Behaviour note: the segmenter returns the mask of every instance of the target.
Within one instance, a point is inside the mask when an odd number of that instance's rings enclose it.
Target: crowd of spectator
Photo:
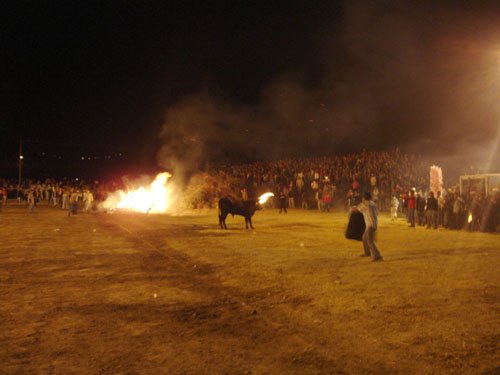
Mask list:
[[[8,199],[14,202],[18,205],[26,205],[29,212],[34,212],[36,207],[40,205],[67,210],[69,215],[76,214],[78,207],[82,206],[85,211],[89,212],[94,208],[95,194],[101,198],[105,197],[106,192],[96,184],[89,186],[83,181],[66,181],[68,180],[57,181],[53,179],[48,179],[42,182],[34,180],[27,180],[20,184],[16,184],[11,181],[4,179],[0,179],[0,190],[1,206],[6,206]]]
[[[382,210],[388,209],[391,195],[395,193],[400,194],[414,187],[418,189],[424,189],[429,186],[429,167],[422,159],[414,155],[403,154],[397,149],[390,152],[370,152],[364,151],[360,153],[341,156],[301,159],[282,160],[267,162],[259,162],[247,165],[231,166],[212,172],[218,175],[225,172],[227,180],[237,179],[250,197],[254,197],[264,191],[272,191],[277,195],[283,190],[288,195],[289,207],[305,208],[309,209],[313,208],[328,211],[333,205],[346,204],[347,200],[352,199],[355,192],[370,191]]]
[[[493,190],[491,194],[487,195],[483,192],[469,191],[460,194],[458,190],[449,189],[445,192],[438,192],[435,196],[434,192],[429,192],[427,197],[421,192],[416,193],[414,189],[399,196],[394,196],[391,202],[391,219],[395,220],[400,216],[407,220],[410,227],[425,226],[430,229],[439,227],[456,230],[467,229],[471,231],[498,232],[500,228],[500,194],[498,190]]]
[[[307,209],[328,212],[334,208],[348,210],[359,202],[363,192],[369,191],[380,212],[389,212],[393,220],[404,217],[411,226],[442,227],[452,229],[467,228],[471,230],[498,231],[500,210],[498,192],[488,195],[483,192],[468,191],[461,195],[457,187],[439,192],[429,192],[429,164],[419,157],[402,153],[397,149],[390,152],[368,152],[339,156],[304,159],[295,159],[261,162],[219,168],[195,175],[183,193],[187,205],[194,208],[215,207],[220,197],[227,196],[243,200],[254,199],[264,192],[273,192],[276,198],[268,204],[286,212],[287,208]],[[26,204],[31,212],[40,204],[67,210],[69,214],[76,213],[77,206],[83,206],[86,211],[90,211],[111,192],[123,187],[119,182],[105,183],[64,180],[26,181],[22,186],[0,178],[0,195],[4,206],[9,198],[21,205]]]
[[[488,196],[483,192],[468,191],[461,194],[457,186],[438,192],[429,191],[430,180],[429,164],[417,156],[405,154],[396,149],[390,152],[364,152],[349,155],[306,159],[294,159],[255,163],[228,167],[211,171],[205,178],[204,199],[199,199],[199,203],[215,207],[217,197],[230,194],[239,199],[254,199],[263,193],[269,191],[275,193],[275,199],[269,203],[281,211],[287,208],[313,209],[327,213],[334,207],[348,209],[361,201],[361,196],[364,191],[369,191],[381,212],[389,212],[394,221],[399,216],[407,220],[410,226],[426,226],[430,228],[468,229],[494,232],[499,230],[499,194],[497,190]]]

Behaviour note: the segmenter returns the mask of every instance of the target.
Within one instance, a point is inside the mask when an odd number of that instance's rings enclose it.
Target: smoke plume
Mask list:
[[[282,158],[340,154],[364,149],[380,151],[398,147],[403,151],[427,156],[430,163],[444,166],[444,172],[460,173],[472,163],[484,170],[492,170],[499,161],[498,151],[500,115],[500,45],[496,42],[500,27],[500,13],[492,11],[494,6],[479,7],[470,13],[466,2],[419,2],[418,10],[408,2],[374,1],[347,1],[342,17],[330,30],[319,30],[315,38],[321,47],[312,59],[321,59],[320,78],[310,79],[311,74],[283,73],[266,83],[256,104],[249,105],[228,99],[218,88],[204,87],[166,110],[165,119],[160,136],[163,144],[158,154],[159,164],[185,176],[212,163],[229,163]]]

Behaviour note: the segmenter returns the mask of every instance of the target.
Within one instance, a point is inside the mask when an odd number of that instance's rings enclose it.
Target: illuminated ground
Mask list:
[[[257,212],[254,218],[255,231],[244,230],[244,218],[227,219],[228,231],[218,230],[215,210],[183,217],[133,214],[92,214],[67,217],[63,211],[41,208],[29,215],[25,209],[13,206],[0,212],[0,354],[1,372],[8,374],[42,373],[46,374],[181,373],[285,373],[384,373],[478,373],[499,371],[500,315],[500,235],[408,228],[403,221],[393,223],[382,217],[378,243],[385,261],[377,264],[359,256],[362,244],[342,238],[347,215],[294,211],[285,216],[269,210]]]

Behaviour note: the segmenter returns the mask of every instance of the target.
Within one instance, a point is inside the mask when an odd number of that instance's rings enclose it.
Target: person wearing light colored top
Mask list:
[[[371,256],[374,262],[384,260],[380,253],[374,241],[374,236],[376,231],[378,227],[378,212],[376,204],[373,201],[370,193],[366,191],[363,195],[363,201],[358,205],[351,209],[356,210],[362,213],[365,221],[366,227],[365,231],[362,237],[364,253],[362,256]]]
[[[397,213],[399,205],[399,200],[397,196],[395,195],[394,195],[391,200],[391,221],[393,221],[397,219]]]
[[[89,212],[91,211],[94,199],[93,195],[91,191],[87,189],[87,190],[84,191],[83,197],[85,205],[85,212]]]
[[[34,212],[36,202],[35,201],[35,196],[32,190],[30,190],[27,195],[27,199],[28,207],[29,212]]]

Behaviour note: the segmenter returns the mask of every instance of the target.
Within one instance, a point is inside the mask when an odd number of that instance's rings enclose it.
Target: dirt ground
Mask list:
[[[0,373],[5,374],[410,374],[489,374],[500,373],[500,235],[408,228],[404,221],[393,222],[382,216],[377,242],[385,260],[377,264],[361,257],[361,243],[343,238],[347,214],[292,211],[284,216],[271,209],[257,212],[254,218],[255,230],[245,230],[243,217],[227,218],[228,231],[219,230],[215,210],[188,213],[178,216],[130,214],[79,214],[70,218],[61,210],[39,206],[32,215],[23,207],[12,205],[0,212]]]

